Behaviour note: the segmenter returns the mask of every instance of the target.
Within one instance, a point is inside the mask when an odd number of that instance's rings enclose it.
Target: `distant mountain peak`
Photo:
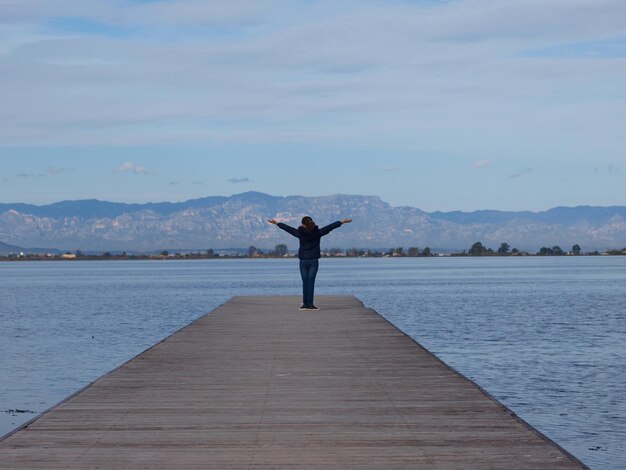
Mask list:
[[[352,217],[355,222],[333,233],[323,242],[332,246],[351,248],[429,247],[439,249],[459,250],[467,249],[477,241],[495,249],[503,242],[522,250],[537,250],[541,247],[559,245],[566,251],[575,243],[587,250],[626,247],[626,206],[601,207],[557,207],[544,212],[483,210],[471,212],[452,211],[428,213],[413,207],[393,207],[377,196],[337,194],[316,197],[302,196],[274,196],[254,190],[227,196],[210,196],[179,202],[126,203],[102,201],[97,199],[69,200],[41,206],[22,204],[0,204],[0,239],[15,246],[51,246],[66,250],[117,250],[150,251],[162,249],[198,249],[244,247],[272,248],[279,243],[286,243],[294,250],[298,241],[265,222],[269,218],[282,218],[296,224],[303,215],[312,215],[321,225],[346,217]]]

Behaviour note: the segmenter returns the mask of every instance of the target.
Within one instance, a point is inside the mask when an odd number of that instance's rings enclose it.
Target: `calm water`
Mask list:
[[[534,258],[322,259],[317,286],[318,294],[354,294],[448,363],[479,384],[525,419],[594,469],[626,469],[626,257]],[[6,433],[183,326],[236,295],[263,295],[300,294],[297,260],[208,260],[204,261],[153,261],[0,263],[0,435]]]

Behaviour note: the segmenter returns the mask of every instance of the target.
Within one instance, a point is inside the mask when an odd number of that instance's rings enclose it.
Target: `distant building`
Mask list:
[[[76,258],[76,254],[70,253],[64,253],[62,256],[63,259],[74,259]]]

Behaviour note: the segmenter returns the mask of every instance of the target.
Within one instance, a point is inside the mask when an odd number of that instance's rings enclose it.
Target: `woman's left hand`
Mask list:
[[[352,222],[352,219],[351,218],[347,218],[342,220],[341,219],[342,224],[344,224]]]

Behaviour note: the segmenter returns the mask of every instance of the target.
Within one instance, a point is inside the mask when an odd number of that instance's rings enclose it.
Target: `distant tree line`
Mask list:
[[[250,246],[248,249],[248,257],[283,257],[288,255],[288,249],[287,245],[283,244],[279,244],[275,246],[274,250],[269,250],[266,252],[254,246]]]
[[[322,256],[329,257],[383,257],[387,256],[400,257],[428,257],[433,255],[429,246],[422,249],[416,247],[410,247],[405,251],[404,247],[396,247],[384,250],[377,250],[353,248],[344,249],[333,247],[322,251]],[[272,250],[264,251],[254,246],[250,246],[247,253],[249,257],[282,257],[289,256],[288,246],[284,244],[279,244]]]
[[[501,243],[500,247],[494,252],[494,250],[486,247],[480,242],[475,242],[469,249],[466,255],[473,256],[513,256],[532,255],[534,254],[526,251],[521,251],[516,248],[511,248],[509,244],[505,242]],[[568,255],[572,256],[589,255],[600,255],[601,253],[596,250],[591,252],[587,252],[583,253],[579,244],[574,244],[569,252],[564,251],[561,247],[556,245],[551,247],[542,247],[533,255],[540,256],[563,256]],[[626,248],[619,250],[611,250],[606,254],[615,255],[626,255]],[[457,255],[464,255],[465,253],[455,254]]]
[[[273,249],[263,250],[251,245],[247,251],[228,250],[220,253],[212,249],[189,252],[172,252],[165,250],[151,254],[130,254],[126,252],[112,253],[107,251],[100,254],[86,254],[79,250],[57,254],[11,254],[0,256],[0,260],[8,261],[19,260],[133,260],[160,259],[201,259],[224,258],[278,258],[295,256],[294,252],[289,252],[287,245],[278,243]],[[597,251],[583,252],[579,244],[573,245],[570,251],[566,252],[560,246],[542,247],[534,253],[513,248],[504,241],[495,251],[485,246],[480,242],[476,242],[469,249],[459,253],[449,253],[448,256],[577,256],[585,255],[590,256],[605,254],[610,255],[626,255],[626,248],[610,250],[603,253]],[[344,249],[338,248],[330,248],[322,251],[322,256],[329,257],[429,257],[438,255],[427,246],[422,249],[412,246],[405,249],[403,246],[377,250],[353,248]]]

